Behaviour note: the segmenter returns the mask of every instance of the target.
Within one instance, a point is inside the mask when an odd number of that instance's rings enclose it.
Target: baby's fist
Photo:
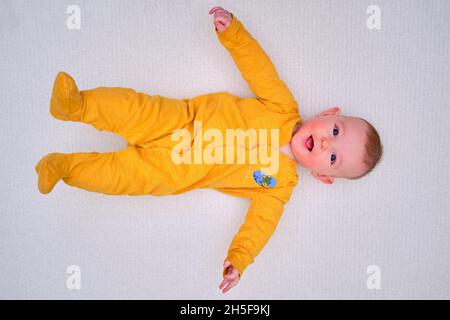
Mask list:
[[[213,7],[209,12],[209,14],[214,14],[214,20],[215,30],[221,33],[228,28],[231,23],[233,16],[231,13],[224,9],[220,7]]]

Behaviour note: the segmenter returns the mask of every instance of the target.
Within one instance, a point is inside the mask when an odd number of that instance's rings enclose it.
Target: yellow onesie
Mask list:
[[[36,166],[39,177],[38,186],[42,193],[49,193],[59,178],[69,185],[91,191],[112,195],[163,195],[184,193],[198,188],[211,188],[230,195],[249,198],[250,204],[245,221],[232,241],[225,260],[229,260],[242,276],[244,271],[264,247],[274,231],[282,214],[284,205],[289,201],[293,189],[297,183],[296,162],[279,152],[277,148],[290,143],[294,126],[301,121],[297,103],[286,85],[279,77],[270,59],[238,19],[234,16],[229,27],[222,33],[216,32],[218,39],[229,52],[257,98],[243,98],[224,92],[200,95],[191,99],[177,99],[137,92],[130,88],[104,87],[79,91],[74,81],[68,74],[60,72],[55,79],[50,107],[51,114],[60,120],[78,121],[90,124],[99,130],[105,130],[117,133],[128,141],[128,146],[121,151],[102,153],[95,152],[83,153],[53,153],[43,157]],[[189,150],[194,153],[200,148],[211,147],[211,139],[194,140],[210,129],[219,130],[225,138],[227,129],[245,129],[279,129],[279,141],[275,142],[268,138],[269,149],[275,143],[279,162],[278,172],[271,175],[265,174],[259,161],[255,163],[173,163],[173,153],[180,145],[180,140],[176,141],[173,134],[182,131],[190,133],[191,139],[181,148],[182,152]],[[231,149],[236,156],[238,149],[248,151],[258,145],[250,146],[224,140],[214,145],[216,151],[222,148],[224,153]]]

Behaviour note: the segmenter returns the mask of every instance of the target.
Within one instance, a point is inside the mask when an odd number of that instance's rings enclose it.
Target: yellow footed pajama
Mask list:
[[[280,153],[278,148],[291,142],[294,127],[301,122],[297,102],[287,86],[280,78],[269,57],[240,21],[234,16],[230,26],[222,33],[216,33],[221,44],[227,49],[255,96],[251,98],[242,98],[227,92],[218,92],[199,95],[190,99],[175,99],[137,92],[130,88],[103,87],[79,91],[73,79],[65,73],[59,73],[55,80],[50,109],[52,115],[60,120],[79,121],[92,125],[99,130],[107,130],[118,134],[128,141],[128,147],[120,151],[105,153],[74,153],[49,156],[38,165],[40,190],[49,193],[59,178],[69,185],[91,191],[114,195],[177,194],[200,188],[211,188],[229,195],[247,198],[250,204],[245,220],[232,241],[225,259],[231,262],[242,278],[243,273],[265,246],[275,229],[298,181],[295,161]],[[180,129],[182,133],[188,133],[187,146],[182,151],[213,150],[219,154],[225,154],[224,150],[236,152],[241,149],[247,153],[257,145],[244,142],[230,143],[224,138],[211,148],[209,139],[200,139],[200,146],[195,143],[197,137],[204,137],[211,129],[221,137],[226,137],[227,129],[252,130],[270,132],[263,149],[270,150],[274,155],[277,170],[273,173],[266,172],[264,163],[252,162],[225,164],[175,164],[171,157],[171,153],[178,142],[171,141],[171,135]],[[195,130],[195,122],[201,122],[201,131]],[[272,132],[277,133],[272,140]],[[261,147],[259,139],[256,144]]]
[[[144,145],[150,141],[168,136],[175,130],[186,125],[192,121],[192,107],[182,100],[136,92],[131,88],[109,87],[100,87],[93,89],[79,91],[75,82],[68,73],[60,72],[55,78],[50,105],[50,112],[55,118],[66,121],[78,121],[93,125],[97,130],[105,130],[117,133],[128,141],[128,147],[120,151],[101,153],[97,152],[63,153],[52,153],[43,157],[34,168],[39,175],[38,184],[39,191],[44,194],[49,193],[60,179],[69,185],[90,191],[114,195],[137,195],[152,194],[159,195],[173,192],[173,182],[161,173],[161,165],[170,162],[168,148],[142,148],[140,144]],[[181,166],[177,170],[187,169]]]
[[[39,161],[35,167],[35,171],[39,174],[38,179],[38,188],[41,193],[46,194],[52,191],[55,185],[64,175],[66,170],[65,157],[63,154],[56,153],[52,153],[45,156]]]
[[[64,121],[74,119],[78,119],[81,117],[79,113],[83,109],[79,107],[82,103],[82,97],[75,82],[71,76],[63,72],[59,72],[56,77],[54,82],[50,104],[50,113],[56,118]]]

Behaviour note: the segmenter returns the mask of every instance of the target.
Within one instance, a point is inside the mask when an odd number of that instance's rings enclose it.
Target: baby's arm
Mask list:
[[[216,33],[219,40],[229,52],[237,65],[243,77],[248,83],[252,91],[265,106],[270,109],[277,112],[298,112],[298,106],[296,101],[286,84],[280,78],[271,60],[258,43],[245,28],[237,18],[227,11],[219,7],[219,9],[214,8],[209,12],[215,14],[214,21],[216,28]]]
[[[223,273],[223,280],[219,288],[222,289],[225,285],[224,293],[236,285],[239,281],[248,265],[251,264],[267,243],[277,227],[280,218],[283,212],[285,202],[271,194],[257,194],[252,197],[249,209],[246,217],[238,232],[233,239],[229,248],[225,261]]]
[[[238,232],[233,239],[229,248],[226,260],[231,262],[234,267],[238,270],[241,278],[245,269],[253,262],[255,257],[260,253],[274,232],[282,215],[284,207],[284,202],[271,194],[258,194],[253,196],[244,222],[240,227]]]

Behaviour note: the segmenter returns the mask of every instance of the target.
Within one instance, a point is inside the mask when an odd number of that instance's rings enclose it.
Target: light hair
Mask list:
[[[354,117],[363,121],[367,124],[366,138],[364,152],[363,157],[363,161],[366,167],[366,171],[358,176],[349,178],[346,179],[354,180],[362,178],[368,174],[374,169],[381,159],[383,154],[383,146],[379,135],[377,131],[369,122],[364,119]]]

